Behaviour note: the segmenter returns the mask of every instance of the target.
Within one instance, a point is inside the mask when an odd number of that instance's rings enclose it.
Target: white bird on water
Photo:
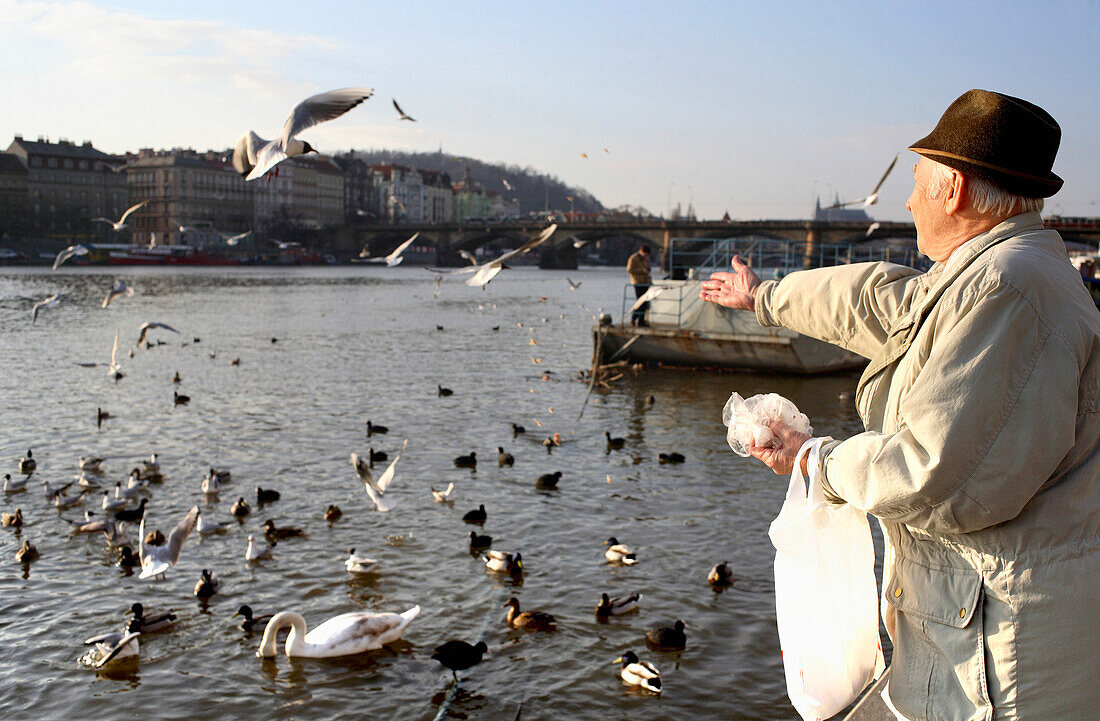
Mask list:
[[[149,330],[157,328],[165,329],[174,333],[179,334],[179,331],[166,324],[158,322],[144,322],[140,328],[140,334],[137,343],[138,347],[143,343]]]
[[[193,506],[173,530],[164,545],[146,545],[145,540],[145,523],[147,516],[143,516],[139,529],[138,551],[142,569],[139,578],[146,579],[164,575],[166,571],[177,564],[184,543],[195,525],[199,511],[198,506]]]
[[[58,306],[61,301],[68,298],[68,294],[58,293],[44,299],[36,303],[32,307],[32,324],[35,324],[38,315],[41,309],[52,309]]]
[[[434,502],[441,503],[452,502],[455,500],[454,483],[450,482],[444,491],[439,491],[432,487],[431,488]]]
[[[261,177],[287,158],[315,151],[309,144],[296,138],[298,134],[322,122],[337,118],[372,96],[373,90],[369,88],[354,87],[329,91],[312,96],[299,103],[291,112],[285,123],[281,136],[273,140],[266,140],[252,131],[248,131],[239,138],[235,147],[232,161],[235,169],[248,180],[254,180]]]
[[[384,264],[388,267],[394,267],[400,264],[404,259],[402,254],[418,237],[420,233],[418,231],[398,246],[392,252],[385,256],[373,257],[369,257],[369,252],[366,247],[360,253],[360,258],[358,262]]]
[[[264,545],[257,544],[254,539],[254,535],[249,535],[245,555],[246,561],[253,561],[271,558],[273,550],[276,544],[274,542]]]
[[[79,244],[69,246],[58,253],[52,266],[52,269],[55,270],[69,259],[75,256],[88,254],[89,250],[86,246]]]
[[[117,296],[124,295],[131,298],[134,294],[134,290],[126,284],[125,280],[118,280],[113,288],[107,294],[102,303],[102,308],[107,308]]]
[[[84,662],[96,668],[102,668],[109,664],[117,664],[138,659],[140,651],[138,639],[141,631],[130,631],[136,626],[132,623],[122,632],[113,632],[92,637],[85,640],[83,644],[95,647],[83,658]]]
[[[134,205],[125,211],[122,216],[117,222],[107,218],[99,217],[92,219],[92,222],[104,222],[112,225],[114,231],[119,231],[127,227],[126,222],[125,222],[129,215],[149,202],[149,200],[144,200]]]
[[[339,615],[328,620],[308,632],[304,618],[295,612],[287,611],[277,613],[266,626],[257,656],[270,659],[276,655],[276,638],[279,630],[288,625],[292,627],[286,641],[285,650],[287,656],[321,658],[353,655],[380,648],[399,639],[407,626],[421,611],[417,605],[400,614],[387,613],[353,612]]]
[[[355,555],[355,548],[348,550],[349,557],[345,561],[345,567],[349,573],[365,574],[374,571],[373,566],[377,565],[377,560],[368,557]]]
[[[828,210],[854,205],[859,205],[860,208],[866,208],[873,204],[877,203],[879,191],[885,181],[891,172],[900,156],[900,152],[892,161],[872,191],[867,197],[852,201],[842,203],[838,203],[823,209]]]

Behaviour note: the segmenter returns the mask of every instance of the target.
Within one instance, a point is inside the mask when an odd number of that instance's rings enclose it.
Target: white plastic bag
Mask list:
[[[736,454],[746,457],[750,455],[747,449],[754,444],[759,447],[770,447],[775,438],[771,430],[765,425],[765,421],[781,421],[795,430],[811,435],[813,430],[806,415],[800,412],[793,402],[775,393],[755,395],[746,400],[734,391],[723,410],[723,423],[728,427],[727,441]]]
[[[776,615],[789,698],[804,721],[826,720],[844,709],[885,668],[878,631],[878,611],[873,545],[866,514],[847,505],[835,506],[825,502],[819,477],[820,448],[825,438],[813,438],[800,448],[783,507],[768,532],[776,551],[775,570]],[[808,453],[809,489],[801,471],[801,458]]]

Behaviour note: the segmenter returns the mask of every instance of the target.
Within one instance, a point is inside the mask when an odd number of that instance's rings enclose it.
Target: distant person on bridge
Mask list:
[[[1042,203],[1063,185],[1052,170],[1061,130],[1050,114],[1028,101],[984,90],[970,90],[950,105],[931,134],[909,148],[921,156],[914,167],[914,188],[906,206],[915,220],[918,249],[936,263],[925,273],[891,263],[864,263],[794,272],[780,281],[763,281],[736,257],[731,272],[716,273],[702,284],[701,298],[728,307],[754,311],[762,326],[784,326],[870,358],[854,397],[866,432],[823,444],[820,474],[825,497],[834,503],[848,503],[879,518],[885,539],[882,617],[895,646],[887,697],[904,719],[1096,719],[1100,696],[1094,673],[1100,636],[1100,320],[1057,232],[1043,229]],[[751,447],[750,452],[778,474],[791,474],[796,453],[809,437],[777,423],[778,448]]]
[[[627,271],[636,293],[636,298],[640,298],[651,286],[650,262],[649,258],[650,253],[648,246],[643,245],[627,259]],[[645,319],[645,314],[649,306],[648,301],[637,308],[632,315],[631,326],[649,326]]]

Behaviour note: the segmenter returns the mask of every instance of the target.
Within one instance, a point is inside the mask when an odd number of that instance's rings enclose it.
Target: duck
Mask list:
[[[453,395],[453,390],[442,386],[437,384],[438,397],[445,397]]]
[[[439,662],[446,668],[452,671],[456,683],[458,679],[457,670],[466,670],[480,663],[484,656],[488,654],[488,647],[483,641],[473,645],[461,640],[450,640],[434,649],[431,658]]]
[[[36,468],[36,461],[33,457],[33,453],[31,449],[28,449],[26,457],[20,459],[18,468],[20,472],[26,475],[32,474]]]
[[[246,516],[251,512],[251,509],[243,497],[239,497],[235,503],[231,506],[230,512],[235,516],[239,518]]]
[[[264,489],[261,487],[257,487],[256,494],[257,502],[258,504],[269,503],[277,501],[280,499],[281,495],[278,491],[269,489]]]
[[[547,449],[547,453],[551,454],[554,447],[560,445],[554,441],[553,437],[549,436],[542,441],[542,445]]]
[[[605,431],[606,443],[608,450],[622,449],[625,443],[625,439],[618,437],[612,437],[610,432]]]
[[[537,488],[544,489],[555,489],[562,476],[562,471],[557,471],[553,473],[543,474],[538,477],[535,484]]]
[[[124,545],[119,547],[118,558],[115,565],[121,568],[132,568],[141,566],[139,557],[134,554],[130,546]]]
[[[209,520],[200,513],[197,518],[195,530],[201,535],[207,535],[226,532],[228,528],[227,524],[217,522]]]
[[[686,460],[683,454],[676,452],[672,452],[668,453],[658,453],[658,460],[660,464],[677,464],[682,463]]]
[[[28,479],[16,480],[12,480],[10,473],[4,474],[3,491],[6,493],[12,493],[25,491]]]
[[[239,357],[238,357],[231,360],[229,361],[229,365],[234,366],[239,366],[241,361]]]
[[[101,425],[103,421],[112,418],[112,414],[110,412],[106,411],[99,407],[97,407],[97,425]]]
[[[334,504],[330,504],[324,512],[323,517],[325,521],[332,522],[339,520],[342,516],[342,512],[340,508]]]
[[[646,632],[646,637],[647,643],[652,647],[663,649],[684,649],[686,645],[686,635],[684,631],[685,625],[682,620],[677,620],[673,627],[656,627],[651,629]]]
[[[261,546],[255,542],[253,535],[249,535],[245,556],[246,561],[254,561],[271,558],[273,550],[276,546],[276,542],[271,542],[267,545]]]
[[[453,462],[456,467],[466,467],[476,469],[477,460],[476,457],[476,452],[472,452],[467,455],[461,455],[454,458]]]
[[[274,523],[273,519],[267,519],[262,526],[264,531],[265,536],[269,541],[281,540],[305,535],[303,530],[298,528],[288,527],[277,528]]]
[[[101,464],[106,459],[99,457],[92,457],[78,456],[78,466],[79,470],[95,473],[101,472]]]
[[[603,618],[611,616],[625,614],[637,610],[641,594],[635,593],[628,596],[609,598],[608,593],[603,593],[599,602],[596,608],[596,616]]]
[[[620,665],[620,677],[628,684],[640,687],[657,694],[661,694],[662,688],[660,671],[651,663],[647,661],[640,661],[634,651],[628,651],[613,662]]]
[[[84,641],[85,645],[94,646],[93,650],[85,657],[87,663],[97,668],[102,668],[110,664],[116,665],[128,662],[132,663],[138,660],[140,652],[140,647],[138,639],[140,632],[130,624],[121,632],[114,632],[92,637]]]
[[[24,540],[20,548],[16,551],[15,558],[17,562],[24,563],[29,563],[39,558],[39,553],[36,547],[31,544],[29,540]]]
[[[420,606],[416,605],[400,614],[391,613],[352,612],[335,616],[307,632],[306,620],[298,613],[291,611],[278,612],[267,624],[257,655],[264,659],[276,656],[276,638],[278,630],[287,625],[292,626],[285,645],[285,652],[288,657],[325,658],[353,655],[380,648],[399,639],[407,627],[420,612]]]
[[[143,604],[136,602],[130,607],[129,611],[132,616],[129,625],[136,626],[136,630],[142,633],[152,633],[165,630],[174,626],[178,618],[176,614],[170,611],[145,615]]]
[[[487,514],[484,506],[482,503],[478,508],[465,513],[462,520],[467,523],[474,524],[483,524],[487,519]]]
[[[522,559],[522,555],[518,552],[514,553],[490,550],[484,559],[487,568],[491,571],[516,575],[522,574],[523,570]]]
[[[18,528],[23,526],[24,522],[21,509],[17,508],[14,512],[4,512],[0,517],[0,524],[4,527],[9,527]]]
[[[123,509],[115,512],[114,516],[116,521],[137,522],[144,519],[145,510],[148,500],[147,498],[142,498],[137,508],[131,509]]]
[[[239,626],[242,631],[250,632],[262,626],[266,626],[274,616],[274,614],[268,614],[254,615],[253,611],[249,605],[242,605],[234,615],[234,617],[240,616],[244,617]]]
[[[389,431],[388,427],[381,425],[374,425],[370,419],[366,423],[368,437],[377,434],[387,434]]]
[[[191,399],[190,396],[185,395],[174,391],[173,396],[175,406],[176,405],[185,405],[189,403]]]
[[[388,460],[388,453],[381,451],[374,451],[373,447],[369,448],[368,457],[369,463],[372,468],[375,462],[384,462]]]
[[[511,454],[504,451],[503,447],[498,447],[498,463],[500,467],[506,466],[514,466],[514,456]]]
[[[172,379],[172,383],[178,384],[182,382],[182,379],[178,371],[176,371]]]
[[[473,531],[471,531],[469,537],[469,545],[471,549],[484,549],[490,547],[492,543],[492,537],[488,535],[480,535]]]
[[[525,427],[517,424],[513,422],[511,424],[513,433],[513,437],[526,433]]]
[[[101,505],[102,510],[107,511],[115,511],[123,508],[127,506],[131,499],[127,497],[123,498],[116,497],[114,498],[111,497],[110,491],[104,489],[103,494],[103,499]],[[116,492],[118,489],[120,485],[116,484]]]
[[[713,586],[718,587],[730,585],[734,579],[728,566],[728,562],[723,562],[714,566],[708,573],[707,580]]]
[[[163,541],[163,534],[155,533],[160,538],[148,538],[145,529],[146,518],[142,518],[139,527],[139,540],[138,551],[142,569],[139,578],[143,580],[162,576],[177,563],[184,543],[195,525],[199,511],[197,506],[192,506],[172,531],[167,539]]]
[[[620,563],[624,565],[632,565],[637,563],[637,558],[635,553],[633,552],[624,544],[619,543],[615,537],[610,537],[603,545],[608,546],[604,555],[607,560],[612,563]]]
[[[202,599],[206,599],[211,597],[217,593],[220,583],[215,574],[207,569],[203,569],[199,580],[196,584],[193,592],[195,596]]]
[[[551,632],[556,630],[556,620],[553,615],[537,610],[533,610],[521,612],[518,599],[513,596],[502,605],[509,609],[506,618],[507,623],[513,628],[535,631],[546,631]]]
[[[348,550],[349,557],[345,561],[346,570],[350,573],[363,574],[373,572],[373,566],[377,565],[377,560],[368,557],[355,555],[355,549],[353,548]]]
[[[449,503],[455,501],[454,483],[450,482],[444,491],[439,491],[430,486],[434,502],[441,503]]]

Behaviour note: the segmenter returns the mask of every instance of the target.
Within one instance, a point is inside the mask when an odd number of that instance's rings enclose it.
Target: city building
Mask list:
[[[815,198],[815,206],[813,220],[827,222],[839,222],[870,223],[872,220],[863,209],[859,208],[840,207],[838,208],[821,207],[819,198]],[[834,205],[840,202],[838,197],[834,200]]]
[[[454,222],[454,194],[450,176],[444,172],[428,170],[418,170],[422,180],[422,192],[423,222],[430,224],[437,224]]]
[[[373,173],[374,190],[379,204],[383,221],[392,224],[419,224],[424,222],[424,213],[423,180],[420,173],[404,166],[387,164],[369,166]]]
[[[347,223],[379,221],[382,216],[377,193],[374,192],[373,173],[364,161],[349,152],[333,157],[344,173],[344,206]]]
[[[19,156],[9,153],[0,153],[0,238],[24,235],[28,229],[27,217],[28,207],[28,171]]]
[[[457,222],[464,222],[472,220],[486,220],[492,216],[492,200],[480,185],[473,182],[467,169],[462,180],[453,185],[454,199],[454,217]]]

